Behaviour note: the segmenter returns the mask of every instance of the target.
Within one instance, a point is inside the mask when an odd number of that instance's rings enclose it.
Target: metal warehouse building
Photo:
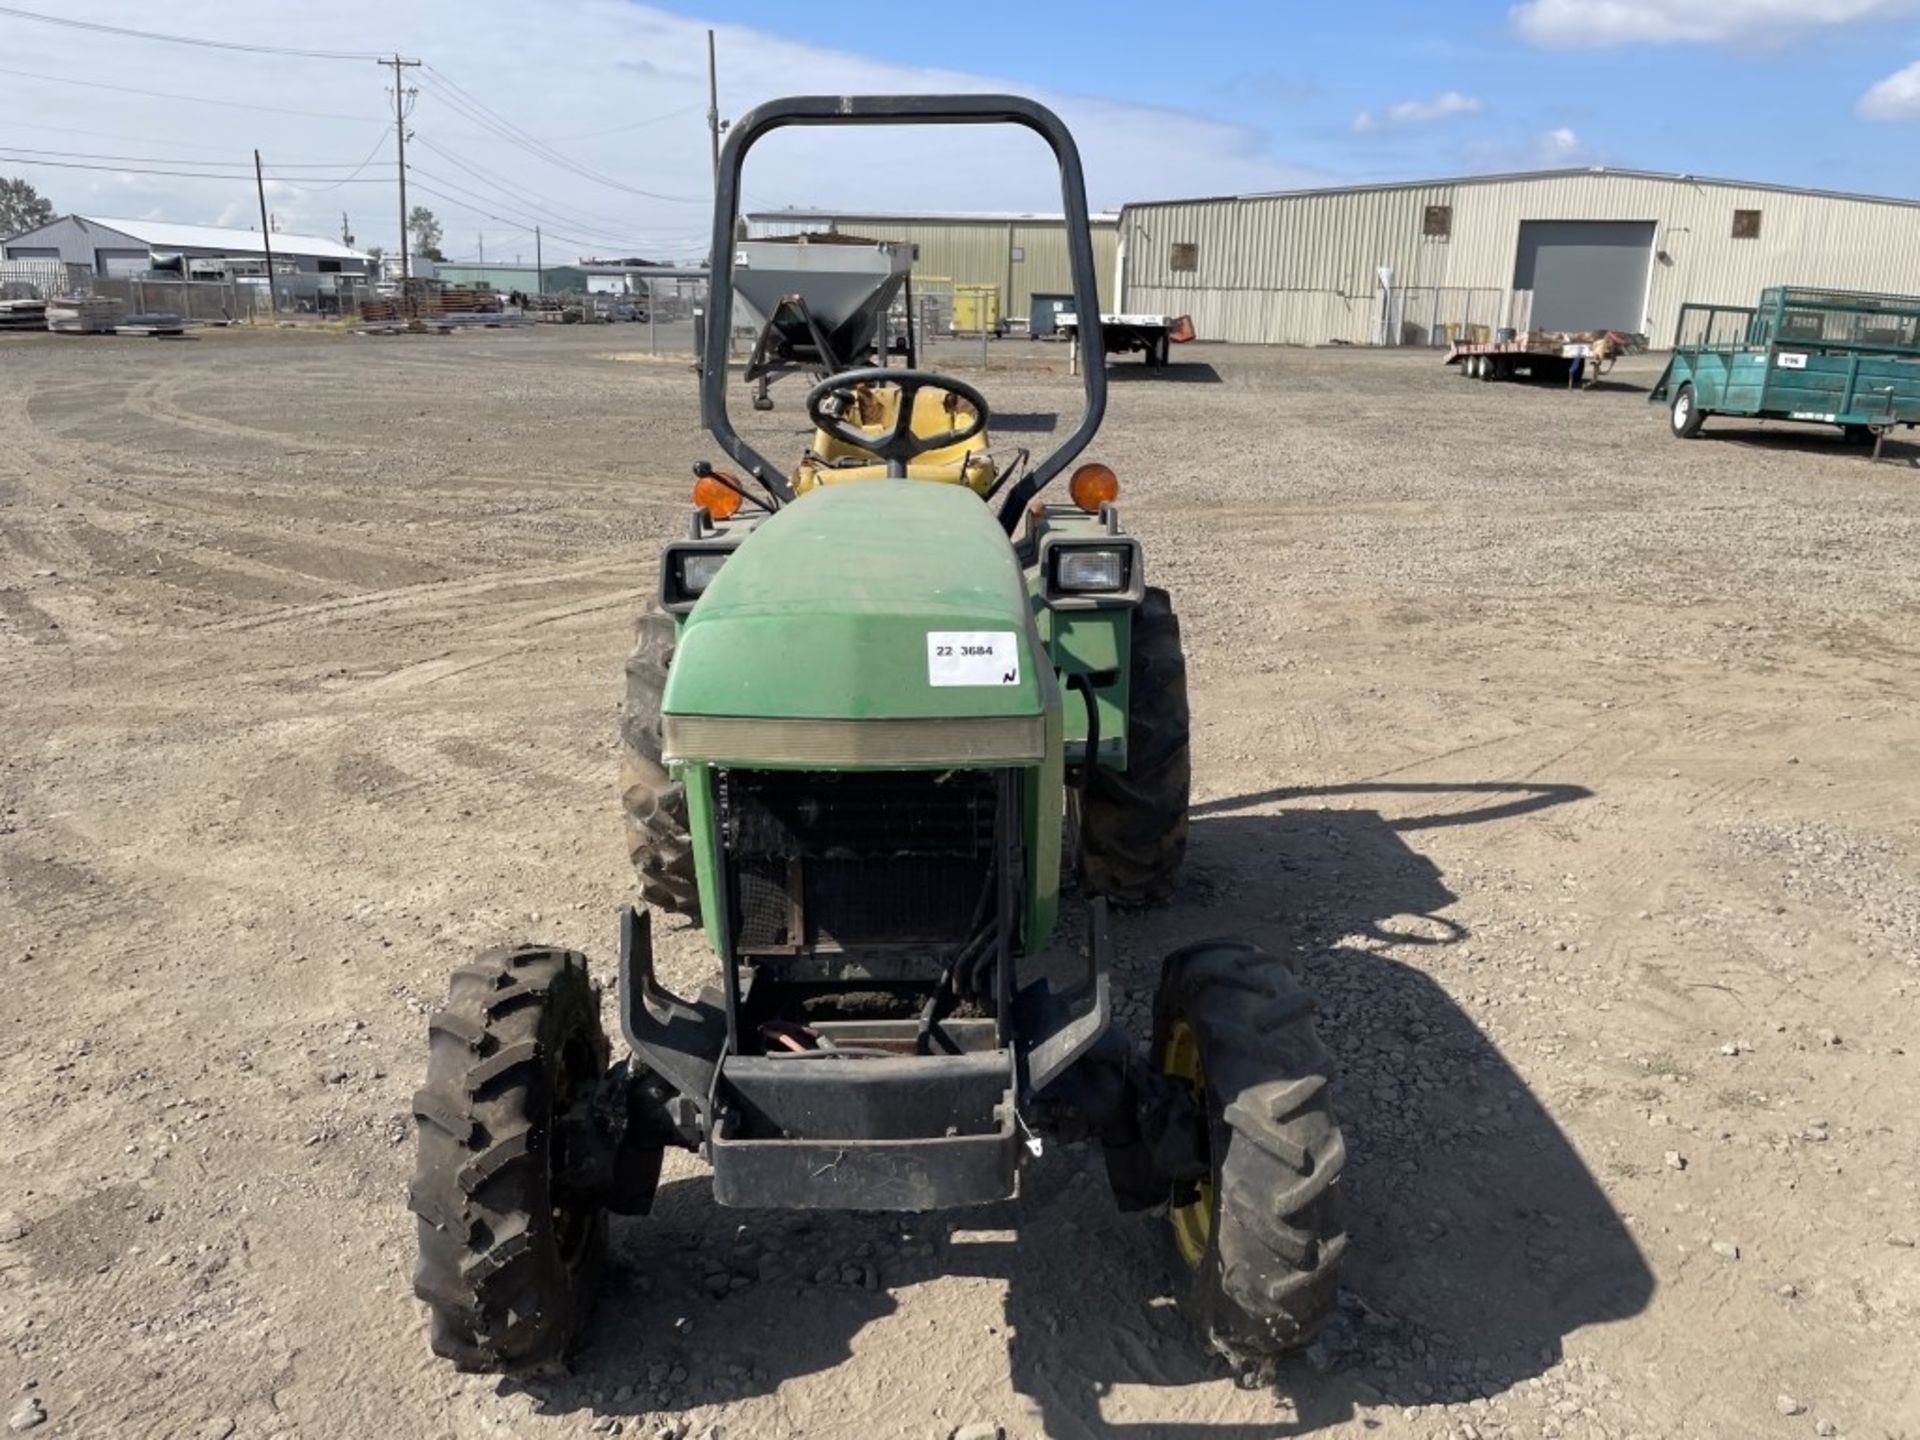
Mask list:
[[[1031,316],[1033,295],[1070,295],[1072,289],[1064,223],[1060,215],[1017,213],[900,213],[787,209],[749,213],[746,218],[750,239],[819,232],[842,233],[872,239],[911,243],[915,248],[913,274],[916,285],[939,278],[960,285],[994,285],[999,291],[1001,314],[1024,319]],[[1120,217],[1108,211],[1090,216],[1103,308],[1111,307]]]
[[[1123,310],[1188,315],[1203,339],[1258,343],[1438,344],[1498,328],[1643,332],[1655,348],[1671,345],[1678,309],[1686,301],[1751,305],[1763,286],[1787,284],[1909,293],[1920,290],[1920,202],[1634,171],[1595,168],[1127,205],[1119,216]]]
[[[74,215],[66,215],[0,242],[0,260],[45,259],[87,266],[99,277],[110,278],[140,275],[168,265],[179,266],[182,262],[265,258],[260,232],[233,228]],[[290,267],[298,273],[365,275],[370,265],[366,254],[327,238],[275,232],[270,239],[277,270]]]

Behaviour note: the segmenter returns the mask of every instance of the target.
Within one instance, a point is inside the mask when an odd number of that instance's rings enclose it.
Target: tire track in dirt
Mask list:
[[[223,621],[201,627],[203,633],[224,634],[298,626],[306,622],[325,622],[341,616],[355,618],[416,610],[441,601],[480,602],[505,591],[601,577],[620,570],[632,570],[634,562],[628,555],[598,557],[549,566],[525,567],[486,572],[460,580],[409,585],[336,600],[280,608],[270,612]]]

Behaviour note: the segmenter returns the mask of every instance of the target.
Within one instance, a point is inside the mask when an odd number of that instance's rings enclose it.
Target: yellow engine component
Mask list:
[[[792,477],[795,494],[804,494],[817,486],[887,479],[887,465],[866,452],[816,429],[809,451],[801,460]],[[984,431],[968,440],[926,452],[906,465],[907,478],[951,484],[964,484],[983,496],[997,479],[998,469],[987,450],[988,438]],[[931,387],[917,392],[911,424],[913,433],[924,436],[944,434],[964,425],[972,415],[972,406],[958,397]],[[897,387],[860,385],[855,389],[859,428],[879,437],[891,428],[900,393]]]

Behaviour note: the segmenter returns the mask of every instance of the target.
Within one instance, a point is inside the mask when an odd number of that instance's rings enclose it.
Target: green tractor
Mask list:
[[[1160,1212],[1175,1294],[1205,1343],[1238,1362],[1255,1363],[1310,1340],[1336,1301],[1344,1145],[1330,1108],[1328,1055],[1313,1032],[1312,1003],[1287,965],[1247,943],[1203,942],[1166,958],[1144,1053],[1111,1020],[1108,909],[1171,896],[1188,825],[1188,716],[1179,628],[1165,592],[1147,587],[1141,545],[1122,528],[1111,470],[1083,464],[1058,505],[1040,497],[1098,431],[1106,396],[1098,326],[1085,334],[1084,417],[1039,463],[1000,468],[987,447],[988,401],[965,381],[907,368],[829,372],[807,397],[816,435],[796,470],[783,473],[733,430],[725,402],[733,288],[728,265],[745,154],[772,129],[796,124],[1015,124],[1039,133],[1057,156],[1078,313],[1099,314],[1084,184],[1075,143],[1055,114],[1021,97],[801,97],[763,104],[732,127],[717,178],[710,307],[701,376],[703,421],[743,474],[699,464],[689,533],[664,547],[659,596],[628,666],[623,802],[644,899],[705,928],[719,978],[693,999],[671,994],[655,975],[648,910],[620,913],[618,1012],[627,1054],[612,1064],[597,990],[580,953],[532,945],[489,952],[453,973],[448,1002],[431,1017],[428,1080],[417,1096],[417,1294],[429,1306],[431,1348],[465,1370],[523,1370],[565,1358],[589,1312],[608,1215],[649,1211],[667,1146],[700,1153],[722,1206],[922,1212],[1014,1197],[1022,1161],[1049,1141],[1098,1143],[1119,1206]]]

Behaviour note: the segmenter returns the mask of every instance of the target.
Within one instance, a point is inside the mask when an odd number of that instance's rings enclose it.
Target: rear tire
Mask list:
[[[643,899],[659,909],[699,921],[700,906],[684,786],[672,778],[662,760],[661,700],[678,633],[672,615],[657,608],[644,615],[638,624],[636,643],[626,663],[626,700],[621,726],[622,751],[620,785],[628,847]]]
[[[1150,587],[1133,614],[1130,659],[1127,771],[1093,765],[1080,801],[1082,873],[1089,890],[1122,905],[1140,905],[1172,898],[1187,841],[1190,782],[1190,728],[1185,665],[1178,620],[1166,590]]]
[[[1684,382],[1674,395],[1670,413],[1670,426],[1675,437],[1681,439],[1692,439],[1700,434],[1706,415],[1698,405],[1693,386],[1688,382]]]
[[[1877,438],[1872,426],[1861,424],[1850,424],[1843,427],[1843,443],[1854,446],[1872,446]]]
[[[427,1083],[414,1097],[420,1147],[409,1206],[419,1219],[415,1294],[429,1306],[431,1349],[466,1371],[520,1371],[566,1357],[590,1308],[605,1236],[605,1215],[599,1208],[568,1205],[557,1186],[556,1122],[597,1085],[607,1066],[608,1046],[584,958],[575,952],[538,947],[493,950],[453,972],[446,1006],[431,1015]]]
[[[1161,1072],[1191,1085],[1208,1115],[1210,1180],[1170,1199],[1165,1240],[1176,1301],[1213,1349],[1238,1363],[1261,1361],[1311,1342],[1337,1304],[1340,1262],[1347,1245],[1341,1179],[1347,1151],[1329,1103],[1331,1059],[1313,1030],[1313,1002],[1284,963],[1249,943],[1216,940],[1185,948],[1167,957],[1154,1008],[1153,1057]]]

